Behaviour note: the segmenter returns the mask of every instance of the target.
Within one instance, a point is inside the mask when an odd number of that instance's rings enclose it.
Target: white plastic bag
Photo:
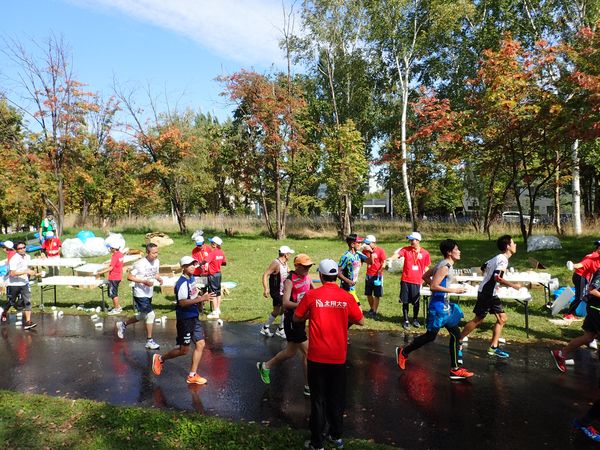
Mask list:
[[[68,258],[78,258],[82,256],[82,252],[84,244],[80,239],[76,238],[68,239],[62,242],[61,251],[63,257]]]
[[[387,268],[388,272],[393,273],[401,273],[403,270],[405,260],[404,256],[399,258],[388,258],[387,263]]]
[[[203,230],[196,230],[192,235],[191,239],[192,241],[196,241],[198,237],[203,237]]]
[[[527,252],[531,252],[540,250],[551,249],[561,249],[562,247],[560,241],[557,237],[553,236],[530,236],[527,241]]]
[[[117,233],[109,233],[105,240],[105,244],[110,246],[114,248],[123,249],[124,249],[126,244],[124,239],[122,235]]]
[[[94,237],[92,238],[88,238],[83,246],[81,253],[81,257],[103,256],[108,254],[108,250],[106,247],[104,239],[99,237]]]

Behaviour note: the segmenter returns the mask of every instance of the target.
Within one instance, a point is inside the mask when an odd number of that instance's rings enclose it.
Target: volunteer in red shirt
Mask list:
[[[202,263],[208,264],[208,272],[207,281],[208,291],[214,293],[215,297],[211,300],[213,308],[212,312],[206,317],[209,319],[219,319],[221,311],[220,306],[222,297],[221,294],[221,267],[227,264],[226,258],[221,248],[223,243],[222,239],[215,235],[214,237],[209,239],[211,246],[211,251],[205,258]]]
[[[367,257],[367,265],[365,285],[365,294],[367,297],[371,309],[365,315],[366,317],[377,318],[377,313],[379,305],[380,299],[383,295],[383,270],[385,265],[386,257],[385,251],[376,244],[376,237],[373,235],[367,235],[364,241],[365,246],[362,251]]]
[[[204,240],[203,236],[198,236],[195,240],[196,245],[192,251],[191,256],[200,263],[195,266],[194,276],[200,289],[200,293],[201,295],[207,292],[208,280],[208,263],[201,264],[208,256],[212,249]],[[204,312],[204,302],[199,304],[200,312],[202,315]]]
[[[571,304],[567,312],[563,317],[568,320],[572,320],[575,319],[575,313],[582,299],[588,284],[594,274],[600,267],[600,239],[594,242],[595,247],[596,247],[594,251],[584,256],[582,260],[578,263],[574,264],[570,261],[567,262],[567,268],[574,271],[572,278],[572,282],[575,288],[575,298]]]
[[[330,259],[320,261],[318,272],[323,286],[307,292],[292,317],[295,322],[309,321],[309,339],[307,360],[309,385],[311,394],[311,407],[310,424],[311,438],[307,448],[322,449],[324,440],[328,440],[338,448],[342,448],[343,417],[345,405],[346,375],[345,366],[347,351],[348,327],[351,324],[363,325],[363,315],[353,296],[335,284],[339,268],[336,262]],[[328,424],[328,434],[324,436]]]
[[[55,236],[53,231],[47,231],[43,242],[41,247],[42,257],[43,258],[55,259],[60,258],[60,249],[62,244],[59,238]],[[48,266],[48,272],[49,276],[54,276],[59,275],[59,267]]]
[[[11,258],[17,253],[14,247],[14,243],[9,240],[2,242],[2,246],[6,253],[7,258],[6,259],[6,278],[8,279],[9,266]],[[0,317],[0,322],[6,322],[8,319],[8,310],[11,306],[9,302],[5,309],[0,307],[1,312]]]
[[[397,258],[404,258],[404,264],[401,279],[400,299],[403,309],[403,329],[410,329],[410,323],[408,319],[409,305],[413,304],[413,326],[419,328],[420,324],[418,320],[420,294],[420,290],[423,282],[422,278],[423,274],[427,271],[431,263],[429,252],[421,247],[422,235],[417,232],[413,232],[407,236],[410,245],[397,250]]]
[[[107,313],[110,315],[114,315],[122,313],[122,308],[120,307],[118,294],[119,286],[123,275],[124,255],[119,248],[120,243],[107,238],[105,243],[112,253],[110,262],[109,262],[107,267],[96,273],[98,275],[108,272],[108,296],[113,300],[113,308]]]

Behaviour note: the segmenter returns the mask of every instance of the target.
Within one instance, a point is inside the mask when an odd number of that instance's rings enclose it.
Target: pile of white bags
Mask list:
[[[561,249],[562,247],[560,241],[557,237],[553,236],[530,236],[527,241],[527,252],[531,252],[540,250],[551,249]]]

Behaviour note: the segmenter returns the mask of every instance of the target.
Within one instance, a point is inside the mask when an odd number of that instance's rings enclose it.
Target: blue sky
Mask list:
[[[230,74],[244,68],[264,73],[284,69],[283,55],[278,46],[283,20],[281,0],[21,0],[2,2],[2,47],[6,47],[6,39],[15,39],[33,51],[32,39],[43,43],[50,35],[61,36],[70,48],[76,79],[89,85],[89,89],[110,95],[114,76],[121,84],[140,89],[140,95],[149,86],[154,94],[167,94],[171,108],[199,110],[216,114],[221,119],[227,117],[232,108],[225,98],[218,96],[223,87],[214,78],[220,75]],[[5,92],[12,101],[20,102],[16,66],[0,51],[0,92]]]

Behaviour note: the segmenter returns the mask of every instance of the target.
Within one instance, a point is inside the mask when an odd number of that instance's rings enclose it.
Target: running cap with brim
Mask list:
[[[210,237],[209,241],[218,245],[221,246],[223,243],[222,239],[217,236],[215,236],[211,238]]]
[[[13,249],[14,247],[14,243],[12,241],[8,240],[2,243],[2,246],[8,249]]]
[[[293,254],[296,252],[288,246],[284,246],[286,245],[279,247],[279,253],[282,254]]]
[[[54,233],[53,231],[49,231],[47,232],[46,233],[46,237],[49,238],[54,237]]]
[[[596,240],[594,243],[596,247],[600,247],[600,240]]]
[[[422,239],[422,237],[420,233],[418,232],[412,232],[411,234],[406,237],[409,240],[416,240],[421,241]]]
[[[203,245],[204,241],[204,238],[201,236],[200,236],[195,239],[195,243],[198,247],[199,246]]]
[[[321,261],[317,270],[320,273],[324,275],[337,275],[339,270],[337,263],[334,260],[330,259],[325,259]]]
[[[179,264],[180,264],[181,267],[188,266],[192,264],[198,264],[198,261],[193,258],[194,257],[188,256],[183,256],[180,260]]]
[[[304,254],[298,254],[294,259],[294,265],[310,266],[314,265],[314,264],[308,255]]]
[[[106,247],[114,249],[118,249],[120,247],[120,243],[115,240],[110,239],[106,239],[105,242]]]
[[[377,242],[376,241],[376,237],[373,235],[367,235],[365,238],[364,242],[368,244]]]

